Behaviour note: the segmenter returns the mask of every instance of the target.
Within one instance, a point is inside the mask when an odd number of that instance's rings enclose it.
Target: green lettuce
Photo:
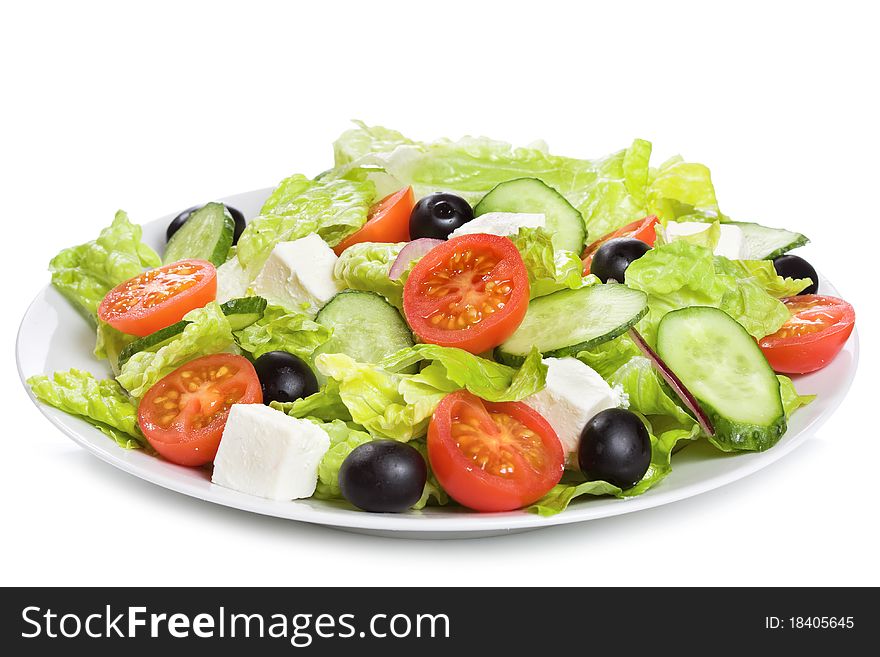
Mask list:
[[[375,196],[375,187],[371,182],[336,179],[311,180],[302,175],[296,174],[282,181],[263,205],[259,216],[251,220],[238,242],[236,254],[241,265],[252,279],[263,265],[276,244],[301,238],[312,233],[318,233],[329,245],[334,246],[360,228],[365,222],[369,208]]]
[[[93,353],[96,358],[108,360],[115,376],[119,373],[118,358],[123,349],[138,337],[130,335],[117,330],[102,321],[98,320],[97,325],[97,332],[96,345]]]
[[[158,255],[148,246],[141,241],[142,233],[141,227],[130,222],[126,213],[120,210],[109,227],[103,229],[96,240],[63,250],[51,260],[49,267],[52,275],[52,283],[89,321],[96,322],[97,309],[106,294],[115,286],[141,273],[147,268],[160,266],[161,261]]]
[[[542,498],[525,510],[544,516],[551,516],[564,511],[572,500],[585,495],[610,495],[620,498],[627,498],[639,495],[658,484],[671,472],[671,454],[679,441],[695,439],[699,433],[699,426],[691,430],[677,429],[666,431],[657,437],[651,432],[652,456],[648,469],[643,477],[634,487],[624,490],[605,481],[584,481],[581,473],[567,472],[565,477],[569,480],[558,484]]]
[[[629,147],[597,160],[578,159],[549,154],[544,146],[519,147],[486,138],[467,137],[457,141],[416,142],[388,129],[360,124],[358,128],[347,131],[334,144],[337,168],[329,176],[374,180],[382,195],[410,184],[419,198],[434,191],[448,191],[458,194],[474,204],[498,183],[521,177],[537,177],[557,190],[581,212],[590,236],[595,239],[648,214],[658,214],[671,219],[698,213],[721,219],[709,170],[703,165],[686,162],[679,157],[668,160],[655,169],[649,166],[652,148],[650,142],[637,139]]]
[[[307,360],[315,350],[329,339],[332,333],[331,329],[315,322],[306,315],[289,311],[282,307],[271,305],[265,309],[262,319],[234,333],[238,345],[255,359],[268,352],[278,350],[285,351]]]
[[[437,405],[450,392],[464,388],[488,401],[514,401],[522,399],[541,389],[545,385],[546,369],[538,352],[534,350],[519,369],[510,368],[456,349],[424,344],[402,350],[376,365],[357,362],[345,354],[319,354],[315,360],[316,368],[339,388],[328,387],[330,391],[338,390],[339,398],[354,422],[364,427],[372,436],[407,441],[424,435],[431,416]],[[422,361],[431,362],[416,374],[400,374],[402,370]],[[330,395],[325,392],[324,401]]]
[[[345,250],[340,256],[335,265],[334,276],[349,289],[375,292],[383,296],[398,309],[402,308],[402,298],[405,276],[398,280],[392,280],[389,276],[389,271],[405,243],[381,243],[367,242],[353,245]]]
[[[714,255],[710,249],[682,240],[676,240],[670,243],[657,246],[631,264],[627,270],[626,283],[629,287],[648,293],[649,314],[639,322],[639,329],[651,343],[656,336],[656,327],[662,317],[670,311],[689,306],[710,306],[722,309],[737,321],[756,339],[775,332],[790,318],[787,307],[765,289],[766,279],[753,274],[749,266]]]
[[[352,420],[351,415],[341,398],[338,382],[330,379],[319,391],[307,397],[290,402],[271,402],[270,406],[293,417],[315,419],[329,422],[338,419],[348,422]]]
[[[65,372],[56,372],[51,377],[43,375],[29,377],[27,382],[36,398],[44,403],[86,420],[124,448],[136,448],[147,446],[137,422],[137,408],[119,384],[112,379],[98,380],[88,372],[72,369]]]
[[[643,353],[628,336],[626,333],[610,341],[598,345],[588,350],[581,351],[576,354],[577,358],[596,371],[607,380],[621,367],[634,357],[639,356]]]
[[[222,352],[233,345],[233,336],[229,322],[216,302],[211,302],[204,307],[196,309],[184,316],[184,320],[190,322],[184,329],[181,334],[155,352],[143,351],[134,354],[122,367],[117,380],[134,398],[139,399],[159,380],[185,363],[197,357]]]
[[[342,497],[338,481],[338,474],[344,459],[359,445],[372,441],[372,437],[364,431],[353,428],[341,420],[336,419],[331,422],[316,422],[328,435],[330,439],[330,447],[318,467],[318,480],[315,497],[321,499],[338,499]]]
[[[800,395],[797,391],[793,382],[789,377],[782,375],[777,375],[780,385],[780,391],[786,420],[789,420],[791,416],[797,409],[810,403],[815,399],[816,395]]]
[[[681,428],[689,431],[697,423],[675,400],[659,376],[650,360],[642,356],[637,356],[632,358],[607,379],[611,386],[619,386],[626,395],[629,409],[646,416],[667,416]]]
[[[430,344],[417,344],[387,357],[380,365],[389,372],[398,372],[421,361],[433,361],[410,379],[423,382],[443,392],[449,392],[463,388],[483,399],[494,402],[519,401],[542,389],[546,382],[547,366],[543,364],[540,352],[534,348],[519,368],[513,368],[472,354],[460,349]]]
[[[544,228],[529,228],[525,227],[520,229],[516,235],[511,238],[521,255],[529,276],[530,290],[530,298],[543,296],[565,288],[573,289],[598,282],[596,276],[582,277],[583,263],[577,253],[554,249],[551,240],[551,236]]]
[[[753,284],[758,286],[773,297],[782,298],[797,295],[809,286],[812,281],[808,278],[797,279],[779,276],[776,271],[772,261],[768,260],[731,260],[723,259],[721,263],[716,263],[730,275],[738,279],[749,281]]]

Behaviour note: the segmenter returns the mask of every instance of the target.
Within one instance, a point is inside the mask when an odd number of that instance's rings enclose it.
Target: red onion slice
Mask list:
[[[684,404],[694,415],[702,430],[709,436],[715,436],[715,430],[710,420],[699,404],[697,400],[682,382],[651,347],[647,343],[641,334],[634,328],[630,328],[628,334],[639,348],[652,363],[656,370],[669,385]]]
[[[410,242],[403,247],[389,270],[389,277],[393,280],[399,280],[402,275],[412,261],[422,257],[432,249],[438,245],[443,243],[443,240],[427,238],[420,238]]]

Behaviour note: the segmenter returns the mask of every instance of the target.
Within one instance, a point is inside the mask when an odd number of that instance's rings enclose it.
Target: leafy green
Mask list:
[[[334,246],[361,227],[366,220],[369,207],[375,196],[375,187],[371,182],[334,179],[311,180],[302,175],[296,174],[282,181],[263,205],[260,215],[250,222],[239,240],[236,253],[241,264],[252,279],[262,266],[277,243],[299,239],[311,233],[318,233],[329,245]]]
[[[279,350],[288,352],[304,359],[309,359],[313,352],[330,338],[332,330],[311,320],[307,315],[289,311],[283,307],[271,305],[265,309],[262,319],[234,333],[238,345],[255,359],[268,352]]]
[[[696,214],[725,219],[719,212],[709,171],[705,166],[686,162],[679,157],[668,160],[656,168],[650,168],[651,143],[637,138],[629,147],[597,160],[585,160],[553,155],[544,148],[532,146],[523,148],[485,138],[466,137],[457,141],[415,142],[394,131],[360,124],[358,128],[345,132],[334,145],[337,168],[329,176],[373,180],[385,193],[411,183],[418,197],[439,190],[457,193],[473,204],[500,182],[522,177],[536,177],[559,191],[581,212],[590,236],[597,238],[648,214],[658,214],[670,219]]]
[[[506,366],[459,349],[429,344],[417,344],[388,357],[379,365],[390,372],[398,372],[421,361],[433,361],[418,374],[408,380],[422,382],[447,393],[462,388],[490,402],[519,401],[543,388],[546,380],[547,366],[542,363],[541,353],[533,348],[519,369]]]
[[[722,265],[727,272],[738,279],[747,280],[762,288],[773,297],[782,298],[797,295],[809,286],[812,282],[809,278],[795,279],[788,277],[784,278],[777,274],[772,261],[768,260],[729,260]]]
[[[406,400],[399,386],[408,376],[394,374],[372,364],[358,363],[345,354],[320,354],[316,359],[316,366],[323,375],[336,381],[341,401],[349,411],[353,421],[367,429],[372,435],[406,442],[425,433],[431,414],[445,393],[434,390],[427,394],[417,394]]]
[[[105,323],[98,320],[97,325],[97,332],[96,345],[93,353],[96,358],[102,359],[106,358],[109,362],[114,375],[119,374],[118,358],[123,349],[138,337],[130,335],[117,330]]]
[[[816,397],[816,395],[800,395],[797,391],[793,382],[789,377],[782,375],[777,375],[780,385],[780,391],[786,420],[789,420],[795,410],[812,402]]]
[[[544,228],[529,228],[525,227],[520,229],[516,235],[511,238],[521,255],[529,276],[530,290],[530,299],[546,295],[564,288],[574,289],[598,282],[596,276],[582,277],[583,263],[577,253],[561,250],[555,252],[551,240],[551,236]]]
[[[707,248],[680,240],[657,246],[628,266],[625,284],[648,294],[649,314],[639,323],[639,330],[653,343],[658,322],[666,313],[679,308],[698,305],[718,307],[726,312],[743,326],[754,337],[759,338],[775,332],[788,320],[790,313],[781,302],[765,290],[767,280],[762,276],[754,275],[750,266],[716,256]]]
[[[45,403],[68,413],[80,417],[93,425],[124,448],[137,448],[147,445],[137,423],[137,409],[120,385],[112,379],[98,380],[88,372],[72,369],[65,372],[56,372],[50,377],[44,375],[32,376],[27,382],[36,398]]]
[[[581,473],[567,473],[570,481],[557,484],[549,493],[525,510],[544,516],[551,516],[564,511],[572,500],[583,495],[612,495],[619,498],[627,498],[639,495],[656,485],[671,472],[671,455],[677,443],[682,440],[692,440],[699,435],[699,428],[696,424],[693,430],[674,429],[657,436],[650,434],[652,449],[652,457],[648,469],[643,477],[634,487],[624,490],[605,481],[584,481]]]
[[[98,307],[106,294],[115,286],[141,273],[147,268],[160,266],[161,261],[158,255],[148,246],[141,241],[142,233],[141,227],[130,222],[126,213],[120,210],[109,227],[103,229],[96,240],[63,250],[51,260],[49,267],[52,274],[52,284],[90,321],[95,322]]]
[[[338,419],[348,422],[352,420],[350,413],[340,397],[339,384],[331,378],[319,391],[307,397],[290,402],[271,402],[270,406],[295,418],[311,418],[329,422]]]
[[[361,430],[354,429],[340,419],[329,422],[315,421],[328,435],[330,439],[330,447],[318,467],[318,480],[315,497],[321,499],[337,499],[341,497],[338,479],[339,471],[344,460],[359,445],[369,442],[373,439],[369,434]]]
[[[612,340],[583,351],[577,353],[576,357],[596,371],[606,380],[623,365],[635,356],[639,356],[642,353],[625,332],[624,334]]]
[[[650,360],[642,356],[635,356],[622,366],[607,380],[611,386],[620,386],[627,397],[630,409],[647,416],[661,415],[668,416],[683,428],[689,430],[697,423],[676,401],[669,393]]]
[[[390,303],[398,308],[402,308],[402,298],[405,276],[398,280],[389,279],[389,271],[396,258],[405,243],[381,243],[367,242],[353,245],[343,252],[337,261],[334,271],[335,278],[341,281],[350,289],[375,292],[385,297]]]
[[[189,322],[180,335],[156,351],[142,351],[135,354],[123,365],[117,380],[134,397],[139,399],[159,380],[183,364],[197,357],[224,351],[233,345],[233,336],[229,322],[216,302],[211,302],[203,308],[195,309],[183,317]]]
[[[473,355],[458,349],[422,344],[401,351],[385,359],[378,365],[359,363],[344,354],[319,354],[315,360],[318,370],[337,384],[339,398],[347,409],[353,421],[362,426],[373,436],[405,441],[424,435],[431,415],[439,402],[449,393],[464,388],[485,399],[492,401],[513,401],[522,399],[544,387],[546,369],[535,349],[518,370]],[[425,360],[432,361],[417,374],[399,374],[401,370]]]

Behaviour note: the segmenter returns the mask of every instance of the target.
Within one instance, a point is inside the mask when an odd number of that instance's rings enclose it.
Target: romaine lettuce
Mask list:
[[[402,308],[402,298],[405,276],[400,280],[391,280],[388,272],[405,243],[382,243],[366,242],[353,245],[345,250],[338,259],[334,269],[334,276],[349,289],[375,292],[383,296],[398,309]]]
[[[50,377],[44,375],[32,376],[27,382],[36,398],[45,403],[66,412],[80,417],[89,422],[124,448],[139,448],[147,444],[139,428],[137,420],[137,409],[120,385],[112,379],[98,380],[89,372],[72,369],[65,372],[56,372]]]
[[[780,391],[786,420],[789,420],[791,416],[797,409],[810,403],[815,399],[816,395],[800,395],[797,391],[793,382],[789,377],[782,375],[777,375],[780,385]]]
[[[189,323],[179,336],[175,338],[155,352],[143,351],[134,354],[122,367],[117,380],[134,398],[139,399],[159,380],[183,364],[195,358],[224,351],[233,345],[233,336],[229,322],[216,302],[211,302],[204,307],[196,309],[184,316]]]
[[[96,322],[97,309],[106,294],[115,286],[141,273],[147,268],[160,266],[161,261],[158,255],[148,246],[141,241],[142,233],[141,227],[130,222],[126,213],[120,210],[109,227],[103,229],[96,240],[63,250],[51,260],[49,267],[52,274],[52,284],[91,322]]]
[[[330,338],[332,330],[311,320],[306,315],[289,311],[282,307],[271,305],[265,309],[262,319],[234,333],[238,345],[255,359],[268,352],[279,350],[293,354],[303,359],[309,359],[313,352]]]
[[[318,233],[329,245],[334,246],[361,227],[365,222],[369,208],[375,196],[375,187],[371,182],[334,179],[311,180],[298,173],[282,181],[263,205],[259,216],[251,220],[238,242],[236,254],[240,263],[252,280],[264,263],[277,243],[299,239],[311,233]]]
[[[551,235],[543,228],[526,228],[521,228],[516,235],[511,238],[521,255],[528,273],[530,288],[530,298],[543,296],[565,288],[574,289],[599,282],[596,276],[582,277],[583,263],[578,254],[563,250],[555,251],[551,241]]]

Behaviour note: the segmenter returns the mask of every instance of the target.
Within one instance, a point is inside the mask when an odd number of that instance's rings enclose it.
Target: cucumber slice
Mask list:
[[[523,321],[510,338],[495,349],[495,357],[500,361],[514,366],[521,363],[534,346],[545,356],[561,357],[573,355],[619,336],[639,321],[647,311],[647,297],[643,292],[631,289],[621,284],[606,284],[572,290],[564,290],[531,300]]]
[[[786,423],[778,379],[754,339],[742,326],[721,310],[712,307],[694,306],[670,312],[663,317],[658,327],[657,353],[697,399],[714,426],[715,434],[710,440],[722,451],[763,451],[774,445],[786,431]]]
[[[743,234],[744,239],[748,247],[751,260],[773,259],[789,251],[807,244],[809,240],[805,235],[783,229],[771,228],[748,222],[731,222],[731,225],[739,227]]]
[[[257,321],[262,317],[267,305],[266,299],[257,296],[233,299],[221,304],[220,308],[229,321],[233,331],[241,330]],[[156,351],[180,335],[190,322],[183,320],[178,322],[137,340],[126,346],[121,352],[118,359],[119,368],[133,355],[141,351]]]
[[[398,310],[377,293],[364,291],[346,290],[336,295],[320,310],[314,321],[333,330],[331,338],[317,349],[312,358],[321,353],[343,353],[361,363],[377,363],[385,357],[414,344],[412,334]],[[402,373],[414,373],[414,369]]]
[[[221,304],[221,310],[227,318],[233,331],[237,331],[247,327],[261,319],[268,304],[265,298],[257,296],[249,296],[251,297],[235,298]]]
[[[233,241],[235,223],[232,216],[222,203],[208,203],[192,215],[171,238],[167,245],[163,262],[167,264],[184,259],[193,258],[206,260],[218,267],[225,262]]]
[[[587,235],[582,216],[562,195],[539,179],[533,178],[520,178],[500,183],[487,193],[474,209],[474,215],[478,216],[491,212],[544,213],[546,221],[546,229],[550,233],[554,248],[558,250],[566,250],[581,254]]]

